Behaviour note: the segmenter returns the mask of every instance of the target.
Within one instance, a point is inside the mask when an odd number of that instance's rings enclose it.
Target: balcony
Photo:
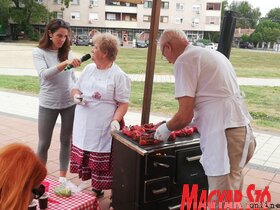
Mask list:
[[[115,21],[111,20],[105,20],[105,27],[114,28],[130,28],[132,29],[137,28],[137,22],[129,21],[125,21],[113,20]]]
[[[110,6],[106,5],[105,8],[105,12],[124,12],[125,10],[125,13],[137,13],[137,7],[133,7],[119,6]]]

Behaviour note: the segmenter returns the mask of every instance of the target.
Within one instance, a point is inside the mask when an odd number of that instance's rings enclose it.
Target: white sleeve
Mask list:
[[[198,71],[198,67],[187,62],[177,62],[174,66],[175,87],[175,98],[186,96],[194,97],[196,92],[197,86],[198,77],[197,75]]]
[[[130,94],[131,88],[131,81],[129,77],[124,73],[120,73],[122,74],[117,74],[116,76],[115,83],[116,81],[115,92],[115,100],[119,102],[126,103],[130,102],[129,101]]]

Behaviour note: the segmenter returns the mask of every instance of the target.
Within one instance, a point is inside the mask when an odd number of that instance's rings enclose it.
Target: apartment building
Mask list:
[[[72,29],[75,34],[89,34],[90,31],[94,29],[103,32],[110,32],[118,36],[123,43],[130,42],[141,34],[143,39],[148,39],[150,24],[153,0],[144,0],[142,4],[136,4],[120,2],[116,2],[111,0],[71,0],[70,4],[68,8],[61,4],[61,0],[41,0],[40,2],[46,5],[49,11],[52,11],[56,13],[57,18],[61,18],[70,23]],[[167,28],[176,28],[184,30],[190,40],[193,41],[203,38],[205,32],[214,31],[220,31],[222,0],[162,0],[161,5],[159,31],[161,31]]]

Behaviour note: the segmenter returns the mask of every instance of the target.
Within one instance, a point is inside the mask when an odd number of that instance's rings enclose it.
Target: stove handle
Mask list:
[[[168,206],[168,210],[179,210],[181,208],[181,204],[174,206]],[[186,207],[186,204],[185,205]]]
[[[161,194],[166,192],[167,190],[167,188],[165,187],[162,188],[157,190],[152,190],[152,193],[155,195]]]
[[[190,157],[186,157],[186,160],[189,162],[193,161],[200,160],[201,156],[202,155],[198,155],[196,156]]]
[[[154,161],[153,164],[154,167],[163,166],[161,167],[169,168],[170,166],[171,165],[161,163]]]

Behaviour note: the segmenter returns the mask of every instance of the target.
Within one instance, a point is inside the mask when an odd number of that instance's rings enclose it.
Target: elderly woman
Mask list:
[[[85,180],[91,179],[93,191],[97,197],[102,197],[104,193],[102,189],[112,189],[112,157],[111,153],[112,147],[112,140],[111,131],[120,129],[120,123],[127,111],[130,93],[130,80],[128,77],[115,62],[119,45],[117,37],[108,33],[103,33],[95,36],[93,40],[94,45],[92,51],[92,59],[94,63],[87,65],[84,69],[71,93],[74,99],[77,104],[75,112],[73,134],[73,143],[71,151],[70,172],[79,174],[80,179]]]
[[[41,183],[47,175],[47,170],[43,164],[30,147],[24,145],[22,144],[14,143],[9,145],[5,146],[0,149],[0,209],[11,210],[27,210],[29,204],[33,198],[37,199],[43,195],[45,191],[44,187]]]

